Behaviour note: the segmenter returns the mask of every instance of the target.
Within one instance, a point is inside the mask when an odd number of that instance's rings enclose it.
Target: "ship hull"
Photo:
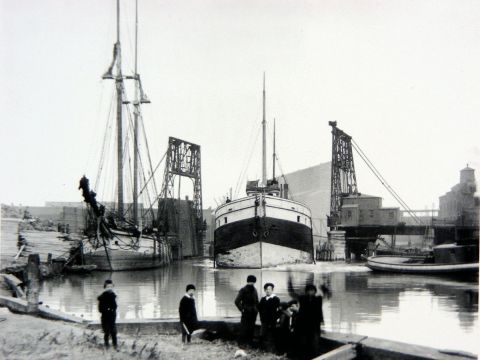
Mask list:
[[[115,233],[115,241],[106,242],[105,246],[98,246],[94,248],[84,244],[83,260],[85,265],[96,265],[95,270],[102,271],[124,271],[139,270],[163,267],[170,263],[172,257],[170,247],[162,242],[156,242],[151,238],[142,238],[138,240],[136,246],[129,246],[128,244],[134,243],[137,239],[123,234]]]
[[[107,249],[108,257],[107,257],[105,249],[100,248],[95,251],[85,254],[84,257],[85,264],[90,265],[95,265],[97,271],[117,271],[138,270],[156,268],[164,266],[168,264],[162,256],[158,254],[154,255],[150,254],[146,254],[133,250]]]
[[[293,263],[313,263],[313,242],[310,218],[306,208],[297,206],[289,206],[295,203],[290,202],[279,211],[280,205],[286,205],[286,200],[266,197],[265,201],[256,202],[264,205],[250,207],[248,199],[241,201],[240,205],[232,204],[228,212],[218,212],[217,221],[217,227],[214,235],[215,263],[217,267],[240,268],[260,268]],[[233,221],[228,224],[228,215]],[[227,216],[227,223],[221,224]]]
[[[215,261],[216,266],[222,268],[262,268],[275,266],[283,264],[304,263],[312,263],[313,260],[311,252],[303,251],[284,246],[277,245],[263,242],[259,242],[243,246],[221,253],[216,254]]]

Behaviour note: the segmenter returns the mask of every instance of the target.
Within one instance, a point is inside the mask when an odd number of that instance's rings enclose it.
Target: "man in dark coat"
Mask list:
[[[266,295],[262,297],[257,307],[259,311],[261,323],[261,344],[263,348],[267,351],[272,352],[274,351],[274,334],[280,301],[278,297],[273,293],[274,284],[270,283],[266,283],[264,286],[264,290]]]
[[[289,276],[288,286],[288,290],[291,297],[298,299],[299,305],[299,309],[295,332],[295,338],[299,340],[298,347],[298,354],[300,359],[311,359],[319,355],[319,350],[320,334],[321,330],[320,327],[323,322],[322,296],[316,296],[317,290],[316,286],[312,284],[307,284],[305,287],[305,295],[299,295],[294,291],[291,280]]]
[[[182,333],[182,342],[185,343],[186,342],[190,343],[191,337],[192,332],[198,328],[198,322],[195,304],[194,295],[196,289],[194,285],[190,284],[186,286],[186,294],[181,298],[179,306],[179,313],[181,325]]]
[[[247,285],[241,288],[235,300],[235,304],[241,312],[241,319],[239,339],[239,345],[252,344],[255,326],[256,317],[257,317],[258,294],[254,285],[256,282],[256,277],[250,274],[247,278]]]
[[[117,344],[116,317],[116,312],[117,306],[116,299],[116,295],[113,290],[114,286],[112,280],[109,279],[104,282],[104,291],[98,298],[98,309],[101,314],[101,321],[102,327],[104,334],[104,342],[107,349],[109,348],[109,338],[111,335],[112,339],[113,346],[116,350]]]

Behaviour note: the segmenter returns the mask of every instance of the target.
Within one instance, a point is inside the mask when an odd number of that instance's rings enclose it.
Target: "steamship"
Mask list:
[[[265,108],[265,77],[263,83],[263,109],[262,132],[263,137],[262,156],[262,180],[247,181],[246,197],[233,200],[229,199],[215,210],[214,254],[216,267],[237,268],[260,268],[292,263],[313,263],[313,242],[311,212],[307,206],[298,202],[288,199],[288,185],[280,187],[275,177],[275,161],[273,163],[273,179],[267,180],[266,172],[266,131]],[[275,160],[275,139],[274,141],[274,160]]]

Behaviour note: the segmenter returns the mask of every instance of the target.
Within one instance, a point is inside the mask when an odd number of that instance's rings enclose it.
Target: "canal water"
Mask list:
[[[196,303],[199,317],[236,317],[240,315],[233,302],[238,291],[244,285],[247,275],[254,274],[257,278],[257,289],[261,295],[264,282],[274,282],[275,292],[283,301],[290,300],[287,289],[288,276],[292,276],[294,286],[297,292],[302,292],[306,283],[325,284],[331,288],[332,297],[324,302],[325,330],[330,331],[358,334],[445,349],[454,349],[478,353],[479,326],[478,319],[478,277],[472,279],[414,275],[379,274],[371,272],[362,264],[346,264],[342,262],[287,266],[260,270],[236,269],[214,269],[210,260],[190,260],[176,263],[168,267],[152,270],[107,273],[95,272],[89,275],[68,275],[44,281],[41,286],[40,300],[52,308],[89,319],[99,319],[97,308],[97,296],[102,292],[104,279],[111,278],[115,283],[119,306],[118,315],[120,319],[178,318],[178,302],[183,295],[187,284],[192,283],[197,286]],[[8,227],[2,226],[2,243],[0,249],[6,248],[5,239],[16,238],[4,233]]]

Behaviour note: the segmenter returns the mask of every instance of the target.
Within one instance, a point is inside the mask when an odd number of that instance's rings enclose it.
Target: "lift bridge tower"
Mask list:
[[[158,223],[165,236],[171,241],[174,257],[180,259],[186,256],[197,256],[202,254],[203,238],[205,227],[203,219],[202,206],[201,161],[201,150],[199,145],[173,137],[169,137],[165,168],[163,185],[159,201]],[[181,177],[189,178],[193,184],[193,198],[184,200],[180,198]]]
[[[342,205],[342,198],[351,195],[358,194],[358,190],[355,171],[352,147],[352,138],[337,127],[337,121],[329,122],[329,124],[332,128],[332,150],[331,173],[331,186],[330,215],[328,218],[328,226],[332,229],[336,229],[340,221],[340,212]]]
[[[353,138],[337,127],[337,122],[328,122],[332,129],[331,195],[330,212],[327,223],[330,228],[329,239],[336,242],[338,248],[345,247],[345,259],[350,259],[352,254],[359,260],[363,254],[371,255],[378,240],[382,240],[393,254],[396,250],[396,235],[414,235],[426,239],[430,234],[431,218],[421,218],[416,214],[422,211],[411,209],[377,169]],[[403,207],[404,211],[400,211],[400,207],[383,207],[381,196],[361,194],[358,190],[353,155],[353,149],[395,200]],[[383,241],[383,236],[387,236],[392,239],[390,245]]]

